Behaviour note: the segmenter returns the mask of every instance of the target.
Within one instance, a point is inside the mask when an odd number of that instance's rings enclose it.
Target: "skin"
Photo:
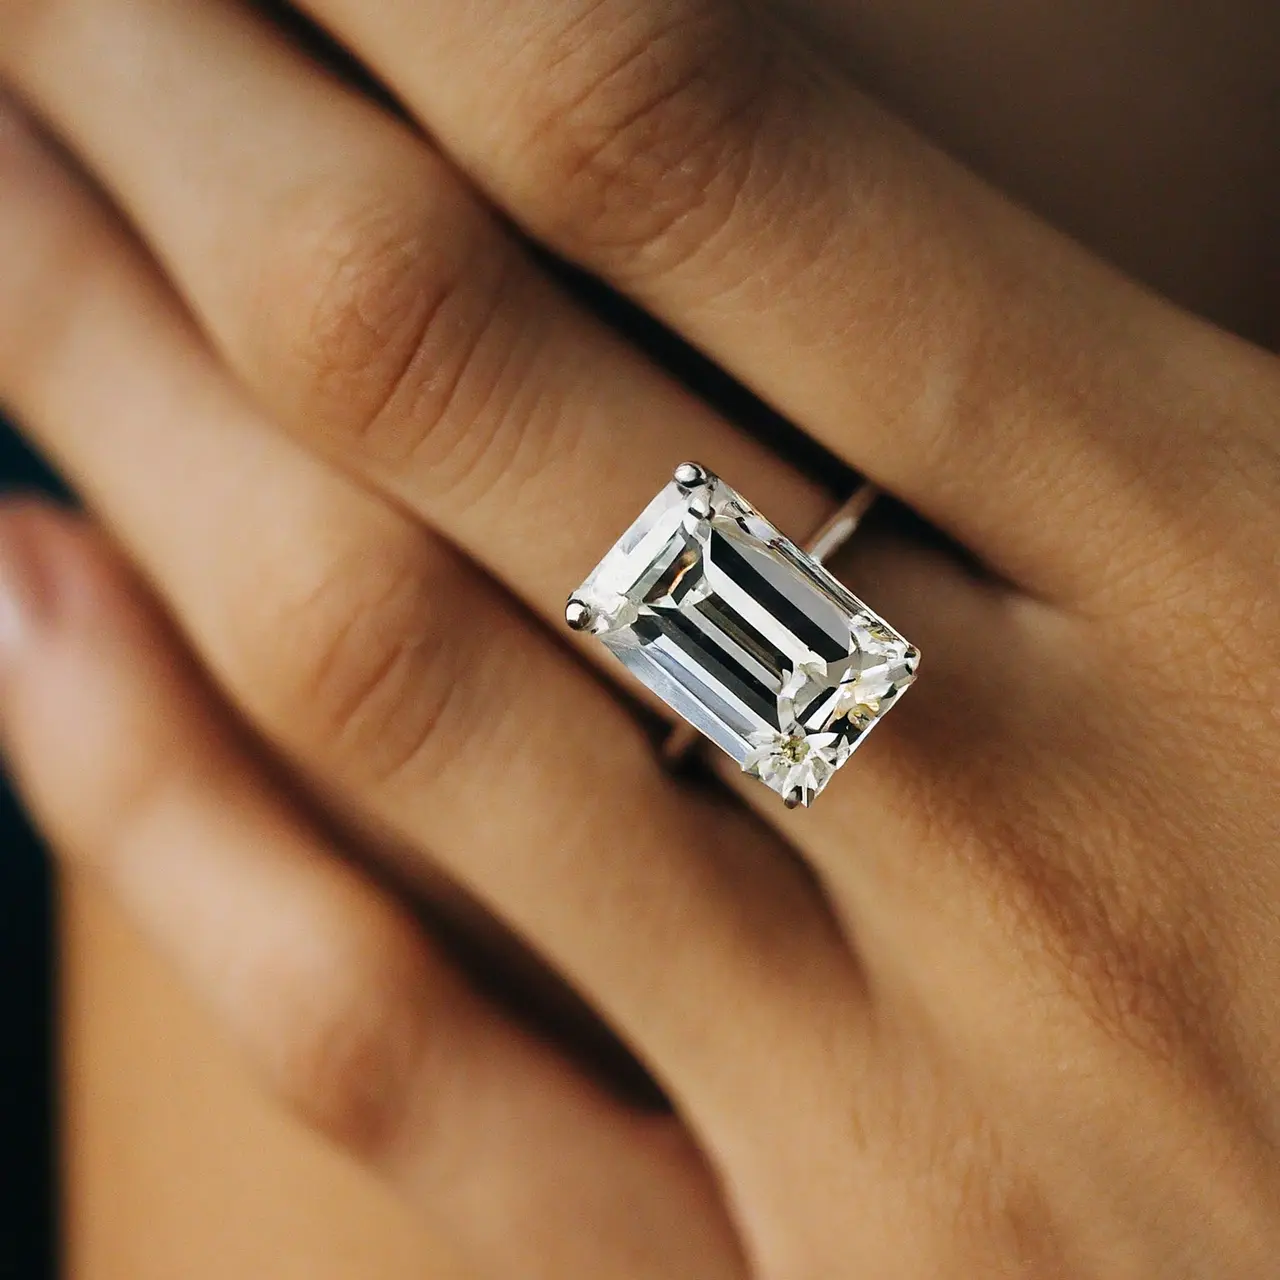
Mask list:
[[[317,69],[251,12],[226,3],[24,3],[0,9],[0,73],[66,150],[10,119],[0,145],[0,396],[90,500],[96,523],[25,506],[0,518],[0,724],[31,804],[66,857],[97,867],[221,1013],[281,1099],[383,1174],[460,1245],[480,1274],[570,1277],[1264,1277],[1280,1248],[1280,908],[1280,588],[1280,362],[1257,346],[1123,276],[948,160],[860,92],[859,77],[1033,204],[1074,193],[1061,221],[1168,293],[1247,336],[1266,330],[1262,256],[1264,116],[1212,92],[1205,130],[1233,144],[1189,148],[1184,172],[1231,207],[1145,242],[1135,228],[1162,168],[1115,206],[1036,166],[1018,139],[903,71],[903,48],[941,59],[951,34],[928,5],[843,24],[823,43],[714,1],[315,3],[311,10],[387,83],[438,147]],[[857,541],[838,571],[925,652],[920,682],[811,812],[791,814],[725,769],[722,789],[694,789],[658,769],[647,722],[558,627],[565,595],[683,456],[705,459],[789,530],[815,525],[829,499],[797,469],[695,401],[539,275],[490,203],[536,239],[614,283],[964,547],[974,563],[891,531]],[[472,982],[413,913],[442,872],[587,1003],[664,1087],[672,1113],[637,1109]],[[1265,85],[1267,25],[1225,55],[1243,87]],[[988,16],[1010,66],[1033,29]],[[1026,119],[1061,87],[1029,83]]]

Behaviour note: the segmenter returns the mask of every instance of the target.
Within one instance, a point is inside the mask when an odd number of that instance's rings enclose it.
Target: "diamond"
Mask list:
[[[810,804],[914,679],[920,653],[812,558],[787,539],[737,492],[706,470],[687,463],[657,496],[570,599],[567,617],[572,627],[594,633],[637,678],[752,775],[783,796],[791,806]]]

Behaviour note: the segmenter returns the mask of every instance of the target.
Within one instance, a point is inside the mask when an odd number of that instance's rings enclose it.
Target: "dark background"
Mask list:
[[[49,864],[10,791],[0,777],[0,1280],[44,1280],[57,1274],[57,1246],[55,1181],[55,962],[54,885]],[[22,445],[15,433],[0,419],[0,491],[58,488],[52,477]]]

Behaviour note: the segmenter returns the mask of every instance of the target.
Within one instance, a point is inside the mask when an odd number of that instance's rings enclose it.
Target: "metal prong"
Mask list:
[[[593,611],[582,601],[576,598],[571,598],[566,607],[565,616],[567,625],[576,632],[584,632],[590,629],[594,621]]]
[[[699,520],[708,520],[712,517],[713,511],[712,503],[705,493],[695,493],[690,496],[687,508],[688,512]]]
[[[695,462],[686,462],[681,464],[675,469],[673,478],[678,487],[686,493],[707,484],[710,480],[711,476],[707,469]]]
[[[784,799],[784,805],[788,810],[792,810],[796,809],[802,805],[804,797],[802,789],[796,788],[791,791]]]

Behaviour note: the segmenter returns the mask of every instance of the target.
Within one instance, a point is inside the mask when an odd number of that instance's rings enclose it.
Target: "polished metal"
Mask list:
[[[706,468],[695,462],[685,462],[676,467],[673,476],[674,481],[681,490],[686,493],[709,484],[710,474]]]
[[[566,607],[565,615],[567,625],[576,632],[585,632],[591,629],[594,618],[592,610],[583,602],[575,598],[571,598]]]

